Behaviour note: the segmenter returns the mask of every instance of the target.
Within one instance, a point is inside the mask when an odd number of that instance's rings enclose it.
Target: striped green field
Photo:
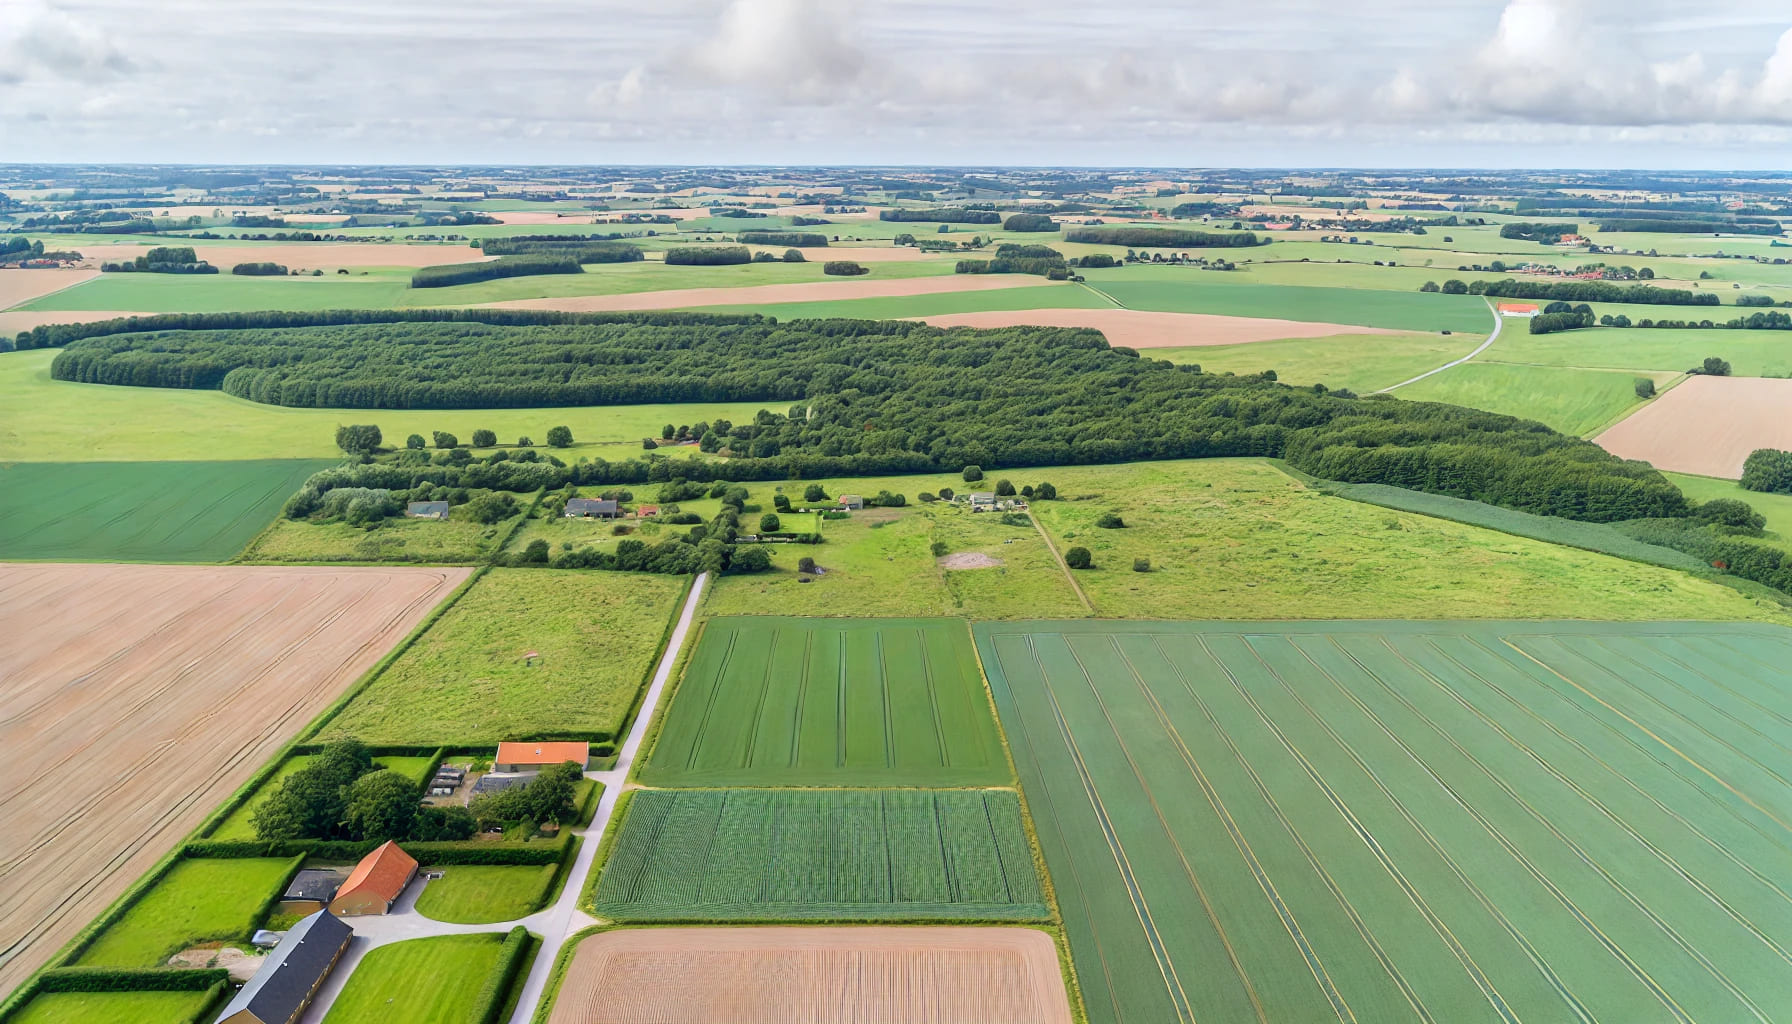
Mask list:
[[[1357,622],[1239,625],[1087,622],[979,625],[975,631],[1052,875],[1091,1023],[1180,1021],[1337,1022],[1719,1022],[1792,1020],[1792,712],[1792,631],[1747,625]]]
[[[1048,913],[1023,828],[1018,798],[1008,790],[644,790],[636,791],[592,899],[594,912],[606,918],[637,921],[849,920],[1037,920]]]
[[[650,786],[942,786],[1011,785],[1012,780],[966,626],[961,621],[945,619],[831,619],[742,617],[713,619],[707,624],[666,716],[663,732],[638,777]]]

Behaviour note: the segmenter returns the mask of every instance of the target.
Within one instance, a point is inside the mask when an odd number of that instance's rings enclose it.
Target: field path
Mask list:
[[[1500,336],[1503,326],[1503,319],[1496,309],[1489,302],[1489,309],[1494,319],[1494,330],[1482,345],[1466,355],[1458,359],[1401,382],[1379,390],[1377,394],[1390,393],[1397,389],[1424,379],[1472,360],[1492,346]]]
[[[389,915],[349,918],[355,933],[351,946],[300,1020],[300,1024],[320,1024],[367,952],[380,946],[415,938],[506,931],[519,924],[543,938],[510,1020],[512,1024],[527,1024],[536,1012],[559,954],[569,937],[598,922],[577,907],[594,864],[598,842],[607,827],[693,621],[709,575],[705,573],[697,576],[612,770],[587,772],[585,777],[599,781],[605,788],[590,825],[574,834],[584,837],[556,903],[521,920],[479,925],[452,924],[426,918],[414,909],[424,885],[414,885],[402,895]]]
[[[1050,536],[1036,516],[1029,516],[1035,528],[1082,604],[1092,617],[1096,613],[1094,606],[1083,590]]]

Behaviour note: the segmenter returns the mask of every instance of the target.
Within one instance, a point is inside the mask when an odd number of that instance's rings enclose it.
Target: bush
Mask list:
[[[377,450],[382,442],[382,435],[378,425],[351,425],[337,427],[335,438],[337,446],[343,451],[350,454],[366,454]],[[416,440],[422,440],[413,435]]]
[[[996,482],[994,492],[998,497],[1008,496],[1012,496],[1016,494],[1016,489],[1009,479],[1001,479]]]
[[[1419,291],[1429,293],[1436,293],[1440,291],[1439,285],[1434,281],[1427,281],[1421,287]]]
[[[824,264],[823,269],[824,275],[837,276],[858,276],[870,273],[870,269],[852,261],[829,261]]]
[[[1705,357],[1700,367],[1688,370],[1689,374],[1699,375],[1730,376],[1732,371],[1731,363],[1719,357]]]
[[[563,425],[553,427],[549,429],[546,436],[548,446],[556,448],[569,448],[573,442],[573,436],[569,427]]]
[[[950,551],[949,546],[943,541],[935,540],[930,545],[930,552],[935,558],[943,557]]]
[[[1719,498],[1707,502],[1694,508],[1692,518],[1700,522],[1735,530],[1750,531],[1758,535],[1766,524],[1765,517],[1745,502],[1737,499]]]
[[[1650,399],[1656,396],[1657,391],[1655,382],[1650,378],[1636,378],[1634,382],[1634,390],[1637,397],[1643,399]]]
[[[970,210],[962,207],[909,208],[887,208],[879,211],[879,220],[887,222],[941,222],[941,230],[949,223],[998,224],[1002,222],[1001,216],[994,211]]]
[[[819,233],[751,230],[738,232],[737,239],[740,243],[747,245],[779,246],[790,247],[824,247],[828,245],[828,237]]]
[[[1073,546],[1065,554],[1065,562],[1069,568],[1079,570],[1091,569],[1092,565],[1092,556],[1088,548],[1080,546]]]
[[[804,497],[805,502],[811,503],[828,501],[829,497],[821,484],[813,483],[805,486]]]
[[[497,442],[495,432],[487,429],[474,429],[472,436],[472,446],[476,448],[488,448],[496,446]]]
[[[421,450],[426,448],[427,444],[424,438],[419,434],[414,433],[409,435],[406,441],[406,448],[409,450]]]
[[[785,251],[782,258],[785,263],[802,263],[807,262],[806,257],[799,249],[791,248]]]
[[[1033,489],[1033,499],[1042,501],[1049,500],[1055,500],[1057,496],[1056,487],[1048,482],[1042,482]]]
[[[1740,485],[1743,489],[1759,492],[1792,494],[1792,451],[1769,449],[1759,449],[1752,452],[1745,461]]]
[[[1133,571],[1141,573],[1145,573],[1150,571],[1150,562],[1148,558],[1140,557],[1133,560]]]
[[[751,250],[744,246],[684,246],[668,249],[665,256],[665,265],[711,266],[749,264],[752,260]]]
[[[1096,526],[1105,529],[1120,529],[1125,528],[1125,524],[1121,516],[1113,513],[1103,513],[1096,521]]]
[[[813,557],[805,555],[799,558],[797,567],[799,572],[813,574],[817,571],[817,564]]]
[[[963,468],[961,475],[964,481],[968,483],[974,483],[983,479],[983,472],[980,466],[974,465],[968,465]]]
[[[741,546],[735,548],[728,567],[729,571],[735,573],[754,573],[768,571],[771,566],[770,556],[766,548],[755,546]]]
[[[782,524],[779,516],[774,513],[767,513],[761,516],[759,523],[759,531],[763,534],[772,534],[780,531]]]
[[[454,434],[443,431],[432,431],[433,445],[438,449],[452,449],[459,446],[458,438]]]
[[[490,525],[511,517],[517,513],[518,505],[514,496],[509,493],[500,491],[491,491],[474,498],[463,506],[463,513],[477,523]]]

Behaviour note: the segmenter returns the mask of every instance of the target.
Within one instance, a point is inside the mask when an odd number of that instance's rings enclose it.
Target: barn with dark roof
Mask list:
[[[293,1024],[303,1014],[353,938],[351,927],[325,909],[298,921],[266,958],[254,976],[222,1010],[215,1024]]]

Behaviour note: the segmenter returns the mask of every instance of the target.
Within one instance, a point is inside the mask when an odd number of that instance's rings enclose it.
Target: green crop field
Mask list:
[[[179,862],[81,953],[75,965],[126,968],[159,967],[166,957],[191,945],[212,940],[247,940],[257,923],[256,916],[298,866],[298,858],[244,858],[236,859],[187,859]]]
[[[847,300],[751,305],[725,305],[700,307],[702,312],[756,314],[776,317],[780,320],[810,318],[894,319],[978,312],[1069,308],[1113,308],[1116,304],[1107,297],[1084,286],[1056,284],[1025,275],[1013,275],[1013,287],[995,289]]]
[[[429,881],[416,900],[417,912],[434,920],[466,924],[483,924],[517,920],[534,912],[552,895],[549,891],[558,871],[558,864],[517,866],[499,865],[453,865],[440,868],[444,876]]]
[[[352,735],[370,744],[484,743],[553,733],[614,737],[633,705],[686,580],[679,577],[537,569],[495,569],[482,578],[412,646],[328,723],[323,739]],[[522,660],[529,651],[541,655],[529,667]]]
[[[352,973],[324,1019],[325,1024],[471,1024],[480,991],[497,965],[505,934],[497,932],[412,939],[372,949]]]
[[[1251,374],[1273,369],[1281,381],[1294,385],[1322,383],[1331,388],[1348,388],[1362,395],[1401,382],[1470,353],[1485,339],[1479,334],[1449,335],[1415,333],[1388,335],[1348,334],[1322,338],[1277,340],[1218,346],[1195,346],[1144,350],[1143,355],[1182,364],[1193,363],[1212,373]]]
[[[241,805],[216,826],[206,838],[219,841],[250,840],[256,838],[252,822],[254,811],[277,791],[284,781],[313,761],[313,755],[297,755],[287,759],[271,777],[264,783]],[[420,791],[427,774],[433,768],[433,759],[428,757],[380,756],[374,758],[375,763],[403,775],[416,783]]]
[[[965,626],[956,620],[745,618],[709,620],[665,718],[659,739],[638,777],[646,785],[805,786],[1005,785],[1012,780]]]
[[[135,992],[44,992],[33,997],[20,1010],[6,1017],[6,1024],[187,1024],[194,1020],[211,999],[210,991],[139,991]]]
[[[618,920],[651,921],[835,920],[1037,920],[1048,912],[1023,828],[1018,798],[1008,790],[866,790],[816,791],[740,790],[642,790],[636,791],[592,899],[594,913]]]
[[[1238,275],[1181,268],[1130,267],[1123,269],[1087,271],[1088,283],[1127,308],[1173,312],[1191,312],[1369,326],[1399,330],[1483,333],[1489,330],[1492,316],[1483,298],[1410,292],[1258,283],[1236,279]]]
[[[215,562],[230,559],[277,515],[284,502],[309,475],[335,463],[311,460],[264,460],[219,462],[27,463],[0,465],[0,559],[174,562]]]
[[[1686,329],[1601,328],[1596,330],[1567,331],[1544,335],[1530,335],[1521,330],[1507,330],[1485,356],[1507,362],[1569,367],[1656,371],[1682,371],[1699,365],[1706,356],[1717,356],[1730,361],[1737,376],[1784,376],[1792,374],[1792,348],[1783,332],[1716,329]]]
[[[1792,740],[1792,696],[1781,668],[1792,655],[1792,631],[1746,626],[1347,622],[1324,624],[983,624],[975,630],[1053,878],[1091,1022],[1238,1021],[1310,1022],[1731,1021],[1783,1019],[1792,1001],[1792,900],[1783,883],[1792,867],[1792,784],[1781,770]]]
[[[1565,433],[1590,436],[1643,404],[1634,391],[1636,377],[1647,376],[1662,386],[1678,375],[1671,372],[1630,372],[1550,367],[1477,361],[1459,365],[1397,390],[1394,395],[1407,400],[1443,402],[1536,420]]]

